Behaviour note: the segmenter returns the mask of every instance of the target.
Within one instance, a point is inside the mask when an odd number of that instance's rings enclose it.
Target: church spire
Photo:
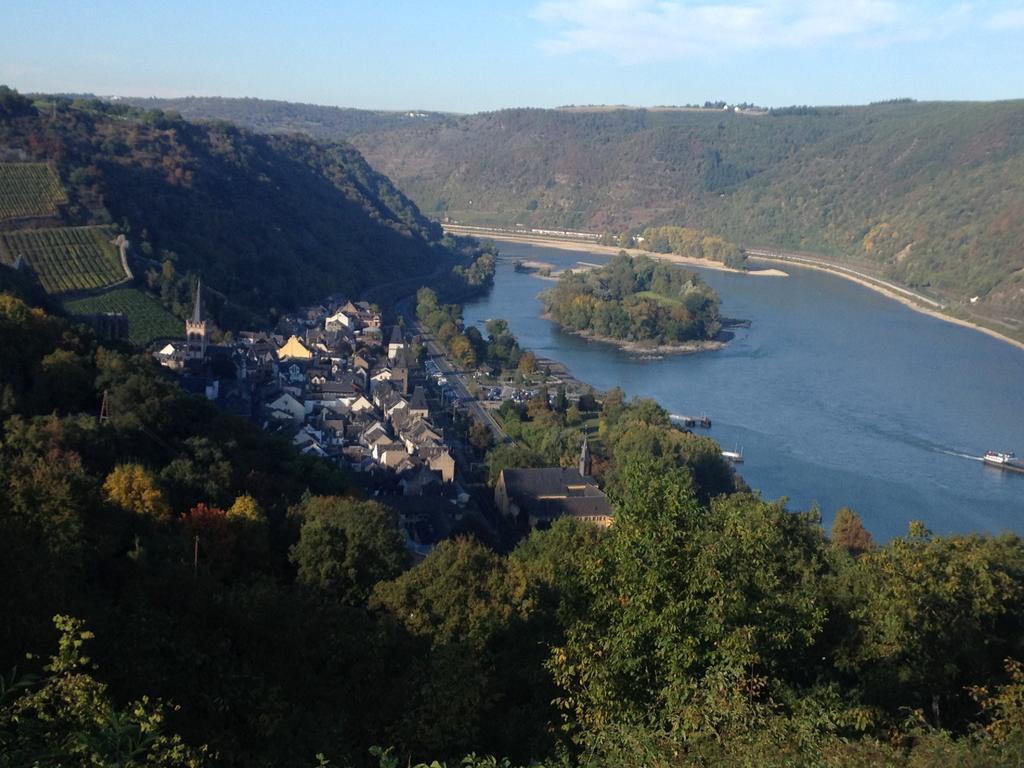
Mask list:
[[[201,278],[197,283],[193,313],[191,320],[186,320],[185,326],[187,343],[186,354],[186,361],[201,361],[205,358],[207,349],[206,324],[202,319],[201,296]]]
[[[192,318],[192,323],[197,325],[202,321],[201,312],[201,277],[197,282],[197,286],[195,296],[193,317]]]
[[[584,437],[581,449],[579,465],[579,474],[584,477],[589,477],[591,473],[592,463],[592,459],[591,454],[586,436]]]

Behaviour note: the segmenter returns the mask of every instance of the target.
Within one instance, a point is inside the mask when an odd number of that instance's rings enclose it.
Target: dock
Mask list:
[[[705,414],[698,416],[692,416],[671,414],[669,419],[673,422],[682,425],[683,427],[691,429],[695,427],[700,427],[709,430],[712,426],[712,420]]]

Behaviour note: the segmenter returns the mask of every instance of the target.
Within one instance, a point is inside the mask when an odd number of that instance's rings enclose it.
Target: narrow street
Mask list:
[[[470,393],[465,374],[461,373],[453,366],[446,353],[434,339],[424,331],[421,325],[417,322],[414,326],[425,342],[428,352],[437,365],[439,370],[448,380],[449,384],[477,421],[484,423],[491,432],[496,442],[508,442],[509,438],[487,409]]]

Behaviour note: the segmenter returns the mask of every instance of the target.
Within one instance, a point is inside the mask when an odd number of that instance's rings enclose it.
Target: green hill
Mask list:
[[[977,103],[918,103],[902,101],[867,106],[781,109],[764,114],[672,109],[518,109],[464,116],[432,115],[430,119],[397,121],[350,117],[332,124],[426,211],[467,224],[567,228],[616,233],[669,224],[708,229],[739,243],[811,252],[855,263],[906,284],[927,289],[947,299],[954,311],[968,312],[1005,332],[1024,334],[1024,219],[1018,214],[1024,206],[1024,101]],[[277,128],[280,109],[249,100],[221,100],[218,108],[264,130]],[[322,116],[315,134],[323,135],[329,122]],[[203,113],[202,105],[193,101],[191,114]]]
[[[195,276],[201,275],[210,292],[210,309],[222,326],[232,326],[338,292],[357,295],[366,288],[402,276],[426,275],[453,261],[453,253],[443,244],[440,226],[428,220],[388,179],[372,169],[353,146],[339,142],[317,142],[305,136],[256,134],[225,123],[194,124],[177,117],[92,101],[38,100],[39,110],[20,108],[0,117],[0,147],[35,162],[51,162],[67,190],[68,203],[60,214],[67,225],[114,224],[132,243],[128,258],[139,281],[179,317],[188,313]]]
[[[1024,101],[982,104],[903,103],[758,116],[714,112],[652,111],[586,112],[515,110],[454,119],[442,126],[395,130],[354,139],[358,147],[424,207],[472,224],[521,224],[617,232],[654,224],[677,224],[710,229],[738,242],[818,253],[865,264],[909,285],[929,288],[957,304],[979,295],[974,311],[1024,329],[1023,221],[1018,214],[1024,202]]]

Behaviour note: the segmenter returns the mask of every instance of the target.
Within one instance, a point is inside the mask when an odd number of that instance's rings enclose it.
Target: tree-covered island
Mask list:
[[[722,327],[717,293],[694,272],[643,256],[631,257],[621,250],[607,265],[593,270],[566,272],[555,287],[543,295],[547,315],[565,330],[632,349],[656,349],[660,351],[693,351],[717,347],[721,342],[715,340]]]

